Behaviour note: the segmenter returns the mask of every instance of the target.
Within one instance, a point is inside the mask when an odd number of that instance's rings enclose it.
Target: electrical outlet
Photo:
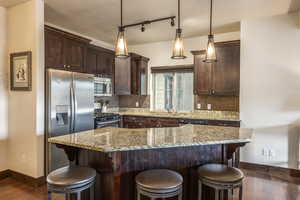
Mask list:
[[[136,107],[139,107],[139,102],[137,101],[136,103]]]
[[[201,104],[197,104],[197,109],[201,109]]]
[[[212,105],[211,104],[207,104],[207,109],[210,110],[211,110]]]

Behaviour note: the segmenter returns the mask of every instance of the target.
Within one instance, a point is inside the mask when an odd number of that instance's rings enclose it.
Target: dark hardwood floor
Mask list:
[[[267,178],[256,176],[251,175],[246,177],[244,184],[244,200],[300,200],[300,185],[290,183],[277,180],[271,180]],[[47,195],[46,186],[35,188],[19,182],[11,178],[7,178],[0,181],[0,200],[47,200]],[[55,194],[54,199],[59,200],[63,200],[62,196],[56,195]],[[234,200],[237,200],[237,193],[234,198]]]

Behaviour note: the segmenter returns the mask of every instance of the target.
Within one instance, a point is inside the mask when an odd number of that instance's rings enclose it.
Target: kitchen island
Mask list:
[[[197,198],[197,181],[196,170],[199,165],[210,163],[230,163],[235,166],[239,166],[239,148],[251,141],[252,133],[252,129],[248,129],[229,127],[192,125],[186,125],[181,127],[171,128],[126,129],[122,128],[104,128],[51,138],[48,141],[57,145],[58,147],[63,148],[72,164],[89,166],[97,170],[97,175],[95,195],[95,199],[102,200],[135,200],[135,186],[134,177],[140,172],[148,169],[165,168],[174,170],[180,173],[184,178],[183,200],[191,200]],[[214,199],[213,193],[207,188],[205,188],[205,199]],[[88,193],[85,193],[81,199],[87,200],[89,198]]]

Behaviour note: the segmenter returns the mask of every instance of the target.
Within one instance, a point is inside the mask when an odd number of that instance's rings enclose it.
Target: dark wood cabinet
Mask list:
[[[193,51],[194,57],[194,94],[199,95],[204,95],[227,96],[239,96],[240,67],[240,41],[231,41],[229,42],[216,43],[217,62],[213,63],[204,63],[205,51]]]
[[[45,64],[47,68],[51,67],[52,68],[61,68],[64,64],[64,59],[63,55],[64,49],[64,37],[61,35],[56,33],[56,32],[45,29]]]
[[[211,92],[212,85],[211,81],[212,77],[212,68],[211,64],[209,64],[202,61],[205,59],[205,51],[200,51],[200,52],[194,55],[194,94],[203,95],[209,95]]]
[[[70,33],[65,32],[55,28],[49,26],[45,26],[45,64],[47,68],[53,68],[57,69],[74,71],[79,72],[86,72],[85,66],[86,52],[87,45],[89,44],[90,40],[81,37]]]
[[[220,120],[202,119],[198,119],[178,118],[158,117],[142,116],[124,115],[122,118],[122,127],[125,128],[149,128],[170,127],[178,127],[184,125],[190,124],[197,125],[202,125],[221,126],[236,127],[240,127],[240,121],[226,120]]]
[[[124,128],[151,128],[170,127],[179,127],[179,120],[175,118],[165,118],[155,117],[137,116],[128,116],[124,115],[122,119],[122,124]]]
[[[67,67],[67,70],[78,72],[85,72],[85,61],[86,55],[85,57],[86,49],[86,44],[72,39],[67,39],[66,37],[65,42],[64,49],[64,53],[65,63]]]
[[[114,52],[109,50],[91,45],[90,45],[87,50],[87,56],[86,69],[87,73],[104,76],[111,77],[113,76],[114,66],[114,56],[115,58]]]
[[[144,57],[137,54],[131,53],[129,57],[125,59],[123,58],[115,58],[115,80],[117,80],[115,83],[115,93],[118,95],[147,95],[148,67],[149,58]]]
[[[86,69],[87,73],[92,74],[97,74],[97,63],[98,55],[98,51],[95,50],[91,48],[88,48],[87,51],[87,56],[86,67],[87,65]]]

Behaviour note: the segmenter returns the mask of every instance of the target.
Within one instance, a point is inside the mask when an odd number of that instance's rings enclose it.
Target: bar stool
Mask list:
[[[94,198],[94,188],[93,188],[95,181],[96,175],[96,171],[93,169],[86,167],[72,166],[68,166],[66,167],[60,168],[50,173],[47,177],[48,199],[49,200],[51,200],[51,192],[56,193],[65,194],[66,199],[70,199],[70,195],[72,194],[76,194],[78,200],[82,199],[81,198],[81,192],[87,189],[90,189],[90,199],[93,200]]]
[[[183,180],[182,176],[178,173],[174,171],[163,169],[156,169],[152,170],[149,170],[142,172],[136,176],[135,181],[136,181],[137,189],[137,199],[139,200],[141,199],[141,195],[148,197],[152,200],[159,198],[165,199],[166,198],[174,197],[178,196],[178,200],[182,200],[182,186]]]
[[[243,190],[243,183],[244,175],[242,171],[236,168],[232,167],[228,167],[227,165],[217,164],[205,164],[207,165],[200,166],[198,169],[198,178],[199,186],[198,184],[199,189],[198,194],[198,200],[202,200],[202,184],[211,187],[215,189],[215,200],[219,200],[219,191],[221,194],[220,199],[223,200],[224,198],[224,191],[227,190],[227,191],[232,190],[236,188],[239,188],[239,200],[242,200]]]

